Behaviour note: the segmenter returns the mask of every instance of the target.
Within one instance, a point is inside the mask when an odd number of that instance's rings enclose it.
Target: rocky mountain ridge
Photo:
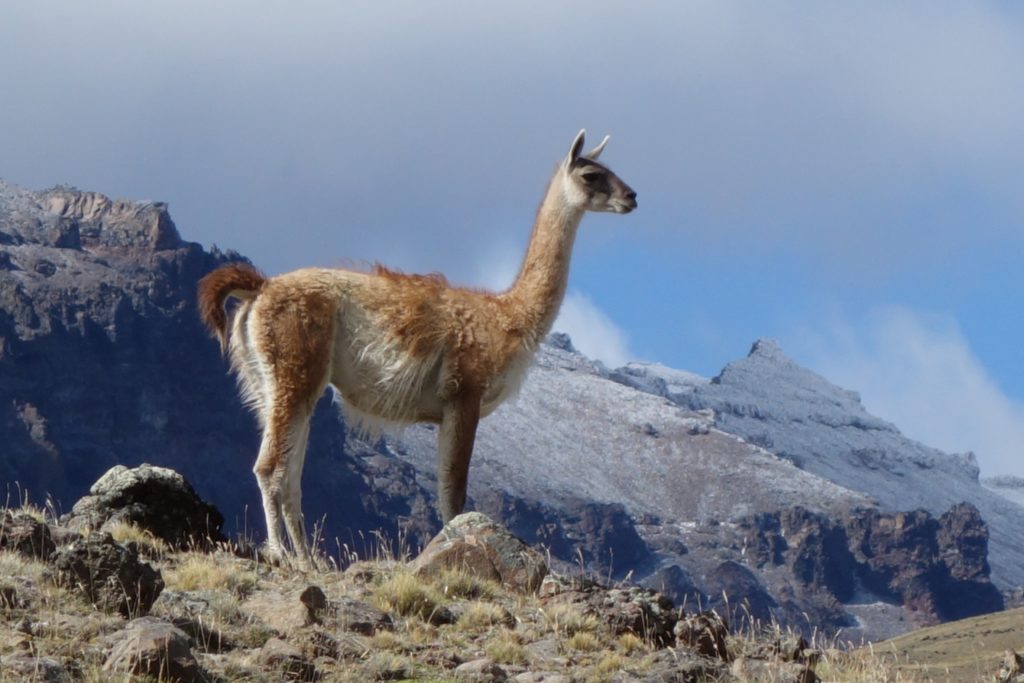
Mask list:
[[[723,589],[747,601],[747,609],[793,622],[804,612],[821,619],[813,625],[888,634],[900,617],[924,622],[1002,606],[985,561],[991,526],[993,575],[1002,589],[1024,583],[1012,538],[1024,520],[1024,509],[981,488],[968,457],[949,456],[904,439],[893,426],[866,414],[855,397],[794,364],[770,342],[759,342],[749,355],[712,380],[646,363],[609,370],[575,352],[567,338],[555,335],[541,350],[520,397],[482,422],[470,476],[471,507],[489,514],[529,541],[547,546],[556,562],[582,562],[596,573],[639,580],[684,599],[715,603]],[[250,469],[258,443],[255,420],[244,411],[217,348],[200,327],[195,310],[195,285],[201,275],[236,256],[181,240],[164,204],[115,201],[63,187],[35,194],[0,181],[0,433],[6,446],[0,454],[0,482],[15,499],[26,489],[37,500],[49,493],[60,507],[82,495],[91,482],[113,465],[151,462],[179,470],[226,515],[228,531],[260,534],[259,497]],[[422,546],[440,526],[433,503],[436,434],[430,426],[415,426],[398,435],[372,441],[347,432],[328,396],[314,417],[304,488],[305,513],[318,525],[325,544],[362,552],[374,546],[376,531],[394,545]],[[914,507],[892,504],[892,479],[915,490]]]

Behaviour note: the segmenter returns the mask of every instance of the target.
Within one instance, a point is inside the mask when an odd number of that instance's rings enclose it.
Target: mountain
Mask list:
[[[972,457],[945,454],[902,437],[895,427],[866,413],[855,395],[794,364],[773,342],[761,341],[713,380],[650,363],[610,370],[580,355],[564,335],[554,335],[542,348],[519,397],[482,422],[470,474],[471,507],[489,513],[529,542],[546,546],[555,561],[658,588],[675,598],[781,621],[801,629],[845,629],[854,636],[891,634],[914,623],[940,621],[1002,608],[1004,591],[1024,584],[1024,563],[1014,543],[1024,508],[980,486]],[[72,504],[109,466],[148,463],[175,468],[224,513],[229,530],[260,536],[263,522],[252,466],[258,445],[256,422],[242,407],[217,345],[201,329],[195,309],[195,284],[205,272],[242,256],[184,241],[162,203],[118,201],[65,187],[33,193],[0,181],[0,444],[0,484],[11,498],[50,496],[58,509]],[[372,440],[347,431],[329,395],[316,411],[304,478],[304,507],[329,553],[371,552],[377,542],[416,549],[440,527],[434,505],[436,433],[432,426],[414,426],[397,435]]]

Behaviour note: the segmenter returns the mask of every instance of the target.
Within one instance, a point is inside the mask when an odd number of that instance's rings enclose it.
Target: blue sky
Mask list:
[[[603,159],[637,190],[641,208],[629,216],[588,216],[576,245],[569,295],[559,325],[572,333],[579,347],[613,365],[636,357],[712,375],[759,337],[775,337],[795,359],[861,394],[869,409],[932,446],[977,452],[984,474],[1024,473],[1024,363],[1019,356],[1024,322],[1024,17],[1011,3],[886,2],[830,3],[678,2],[377,3],[361,7],[313,0],[301,3],[175,2],[20,3],[5,8],[0,26],[0,59],[5,66],[0,111],[0,178],[37,189],[62,182],[120,197],[167,200],[185,238],[241,251],[266,271],[377,260],[411,271],[442,271],[455,282],[503,288],[515,273],[546,178],[578,129],[613,137]]]

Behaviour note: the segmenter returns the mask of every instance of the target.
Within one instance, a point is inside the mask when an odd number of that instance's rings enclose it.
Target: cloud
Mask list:
[[[679,250],[696,242],[725,249],[752,244],[839,254],[841,264],[902,263],[925,254],[952,255],[970,241],[1020,223],[1024,100],[1016,66],[1024,62],[1024,26],[1018,13],[998,3],[834,3],[799,7],[741,2],[649,2],[622,21],[622,5],[612,2],[526,2],[500,7],[448,2],[361,7],[320,1],[253,12],[245,2],[136,3],[113,0],[96,4],[18,3],[0,25],[0,62],[20,65],[6,74],[0,138],[5,178],[37,187],[64,181],[122,196],[166,199],[190,237],[247,252],[270,272],[340,258],[381,259],[410,270],[457,269],[509,229],[527,229],[548,172],[579,127],[614,136],[607,158],[640,192],[643,230]],[[981,202],[968,234],[960,225],[959,201]],[[921,205],[935,207],[923,221],[917,211]]]
[[[577,291],[571,291],[567,294],[553,330],[568,333],[575,347],[588,357],[602,361],[606,365],[613,368],[622,366],[633,358],[628,348],[628,339],[626,333],[620,328],[599,308],[585,295]]]
[[[831,381],[859,392],[868,411],[894,423],[905,435],[949,452],[975,451],[984,476],[1003,474],[1024,475],[1024,403],[1007,395],[981,364],[956,322],[945,316],[929,316],[901,307],[887,307],[872,311],[860,322],[836,318],[827,329],[807,335],[793,347],[803,349],[806,363]]]

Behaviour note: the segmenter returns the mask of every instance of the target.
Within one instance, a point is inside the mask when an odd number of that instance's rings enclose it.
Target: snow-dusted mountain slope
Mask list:
[[[967,501],[977,506],[990,529],[990,557],[993,581],[1004,588],[1024,584],[1024,508],[1011,496],[1000,496],[980,484],[974,454],[948,454],[903,436],[895,426],[866,412],[856,393],[838,387],[788,358],[774,341],[760,339],[745,358],[729,364],[719,376],[680,395],[667,397],[678,405],[692,410],[711,409],[716,428],[759,445],[800,467],[843,488],[873,497],[883,509],[892,511],[922,508],[938,515],[960,501]],[[660,378],[659,370],[650,368],[648,374]]]
[[[714,427],[710,411],[694,412],[656,395],[635,390],[607,379],[605,371],[574,352],[544,345],[517,399],[506,404],[480,424],[470,477],[470,494],[478,495],[485,486],[499,486],[514,496],[549,501],[570,497],[622,504],[635,516],[652,515],[682,523],[733,519],[796,504],[813,510],[832,511],[870,503],[868,498],[799,468],[765,450]],[[420,469],[433,470],[435,466],[435,428],[423,426],[410,428],[402,435],[398,449]]]
[[[983,479],[981,482],[985,488],[1019,505],[1024,506],[1024,478],[1011,476],[999,476]]]

